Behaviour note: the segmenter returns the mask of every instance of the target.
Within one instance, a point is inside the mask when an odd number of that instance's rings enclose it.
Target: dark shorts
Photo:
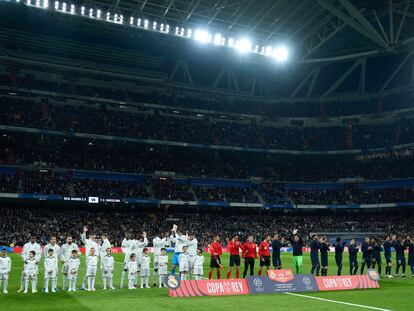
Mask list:
[[[230,255],[230,267],[236,266],[240,266],[241,261],[240,256],[240,255],[236,254],[238,255]]]
[[[396,260],[398,265],[402,265],[405,266],[406,264],[406,258],[404,257],[396,257]]]
[[[216,257],[216,258],[211,257],[210,264],[210,268],[220,268],[221,262],[221,261],[220,257]]]
[[[382,264],[382,260],[381,257],[376,257],[374,258],[373,259],[373,263],[380,264]]]
[[[391,255],[384,255],[386,264],[388,264],[392,262]]]
[[[278,256],[274,256],[272,257],[273,265],[274,267],[278,267],[282,266],[282,261],[281,263],[280,255]]]
[[[312,266],[315,266],[320,265],[319,258],[316,256],[311,256],[311,260]]]
[[[266,267],[270,266],[270,256],[263,256],[260,261],[260,267],[266,266]]]
[[[336,257],[335,259],[337,267],[338,266],[342,266],[343,260],[343,258],[337,257],[339,258]]]
[[[414,266],[414,256],[409,256],[408,259],[408,265],[410,266]]]
[[[362,260],[362,264],[364,264],[371,265],[372,263],[372,258],[370,257],[363,257]]]
[[[328,257],[321,256],[321,265],[324,267],[328,266]]]

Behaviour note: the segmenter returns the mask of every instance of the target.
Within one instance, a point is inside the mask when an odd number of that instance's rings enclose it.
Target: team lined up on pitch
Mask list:
[[[32,293],[36,293],[39,273],[39,265],[42,255],[44,256],[44,292],[56,292],[59,271],[58,266],[59,258],[62,265],[62,290],[76,291],[80,264],[80,248],[69,235],[66,239],[66,243],[60,247],[57,243],[56,237],[51,237],[43,251],[33,235],[24,246],[21,255],[24,262],[19,292],[28,293],[30,286]],[[168,272],[169,258],[165,247],[174,243],[174,252],[171,265],[171,273],[175,274],[177,266],[182,280],[191,279],[200,280],[204,274],[204,258],[202,249],[198,247],[198,242],[193,233],[185,234],[178,231],[178,227],[174,225],[170,233],[161,234],[152,240],[154,257],[153,268],[153,286],[162,288]],[[395,249],[397,266],[396,277],[401,267],[404,278],[406,268],[405,251],[408,247],[408,263],[414,278],[414,241],[408,236],[404,241],[401,237],[386,236],[382,245],[379,240],[367,237],[359,249],[352,238],[348,245],[350,275],[358,273],[357,253],[361,250],[362,256],[361,275],[365,268],[377,268],[380,276],[382,267],[381,254],[383,250],[386,263],[385,276],[391,278],[391,247]],[[282,269],[282,264],[280,254],[281,248],[287,246],[285,238],[276,234],[272,239],[268,234],[257,246],[254,242],[253,236],[249,236],[243,245],[239,240],[238,235],[233,235],[227,246],[230,257],[229,268],[226,278],[231,278],[234,267],[236,279],[240,277],[241,257],[244,263],[243,279],[249,273],[254,274],[255,259],[261,259],[258,274],[262,274],[263,269],[269,270],[272,262],[275,269]],[[88,291],[96,291],[95,284],[99,263],[102,276],[103,289],[115,289],[113,279],[115,263],[110,242],[106,234],[102,234],[99,245],[94,234],[87,235],[88,228],[84,226],[81,240],[85,246],[86,262],[86,272],[83,276],[81,288]],[[125,279],[127,279],[128,289],[137,289],[140,277],[140,288],[150,288],[149,281],[151,273],[151,259],[149,252],[147,235],[144,231],[139,239],[127,235],[121,243],[125,257],[119,288],[124,288]],[[311,274],[327,275],[329,244],[326,238],[313,234],[310,243],[310,257],[312,264]],[[294,269],[297,274],[302,274],[304,242],[295,229],[288,239],[292,248]],[[223,268],[220,257],[223,251],[219,236],[215,236],[210,245],[210,270],[208,274],[210,280],[215,269],[218,278],[222,278],[220,272]],[[3,281],[3,293],[8,293],[7,287],[11,268],[11,259],[7,255],[7,250],[3,248],[0,258],[0,289]],[[341,275],[344,247],[348,244],[337,238],[335,246],[335,259],[337,267],[337,275]],[[272,246],[272,257],[270,252]]]

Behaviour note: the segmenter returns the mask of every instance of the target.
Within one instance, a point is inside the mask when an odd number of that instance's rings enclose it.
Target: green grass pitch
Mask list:
[[[12,271],[9,282],[9,295],[0,294],[0,310],[8,311],[31,310],[37,311],[50,310],[59,311],[72,310],[96,310],[103,311],[126,310],[141,310],[145,311],[160,310],[245,310],[253,311],[260,310],[336,310],[349,310],[368,309],[361,306],[354,306],[335,303],[328,300],[332,300],[388,310],[414,310],[414,278],[382,279],[380,283],[381,289],[310,293],[302,293],[307,296],[319,297],[327,300],[317,300],[283,294],[238,296],[179,298],[172,298],[168,296],[168,290],[156,288],[131,290],[125,289],[119,289],[120,275],[122,267],[123,254],[115,254],[116,268],[114,279],[115,290],[101,290],[101,278],[98,272],[96,292],[79,291],[72,293],[64,291],[46,294],[39,291],[43,286],[43,262],[39,266],[40,270],[38,285],[39,292],[35,294],[30,293],[26,294],[16,293],[19,286],[22,265],[22,261],[19,255],[11,254],[12,264]],[[284,252],[282,259],[284,268],[292,268],[292,255]],[[304,255],[304,273],[310,273],[310,263],[309,254]],[[333,254],[330,254],[330,263],[329,274],[333,276],[336,272]],[[78,278],[78,289],[84,272],[85,259],[83,255],[81,259],[82,264],[80,274]],[[345,254],[343,272],[347,275],[348,268],[346,255]],[[222,263],[227,267],[228,261],[228,254],[222,256]],[[209,258],[206,254],[205,276],[208,271]],[[61,287],[61,275],[59,275],[59,287]],[[221,277],[225,276],[224,270]]]

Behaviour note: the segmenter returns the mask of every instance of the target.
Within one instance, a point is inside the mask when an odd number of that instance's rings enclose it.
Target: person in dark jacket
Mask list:
[[[364,273],[364,268],[366,264],[368,270],[371,268],[372,258],[372,247],[370,243],[370,238],[368,237],[366,237],[364,242],[363,242],[361,246],[362,256],[361,275]]]
[[[320,239],[320,245],[321,263],[321,272],[322,276],[327,276],[328,268],[328,259],[329,245],[326,236],[325,236]]]
[[[285,246],[285,241],[284,237],[280,237],[277,233],[273,238],[272,244],[272,257],[273,265],[275,269],[282,269],[282,264],[280,256],[280,252],[281,248]]]
[[[375,269],[376,265],[377,267],[377,268],[379,276],[381,276],[382,270],[382,263],[381,256],[382,248],[380,244],[377,239],[373,238],[371,238],[372,254],[372,269]]]
[[[385,277],[388,278],[392,278],[391,268],[392,268],[391,250],[392,246],[391,237],[388,235],[387,235],[383,244],[384,254],[385,261],[386,265],[385,270]]]
[[[346,242],[342,242],[341,238],[339,237],[336,238],[335,253],[335,259],[337,267],[337,275],[340,276],[342,271],[343,259],[344,246],[346,245]]]
[[[395,277],[396,277],[400,276],[399,275],[400,266],[402,269],[402,277],[405,277],[406,263],[405,253],[406,247],[403,242],[401,237],[398,237],[395,243],[394,242],[394,246],[396,254],[396,261],[397,263]]]
[[[356,274],[358,270],[358,261],[357,257],[359,250],[356,245],[355,240],[356,239],[351,239],[348,248],[349,257],[350,271],[350,275],[356,275]]]
[[[319,254],[319,249],[320,247],[317,234],[313,234],[311,238],[310,249],[310,257],[312,266],[311,270],[311,274],[315,274],[316,271],[316,276],[319,276],[320,269]]]

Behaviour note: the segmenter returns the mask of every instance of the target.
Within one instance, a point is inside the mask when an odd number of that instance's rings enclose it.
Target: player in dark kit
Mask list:
[[[210,251],[211,255],[210,264],[210,270],[208,276],[210,280],[212,277],[213,270],[216,269],[217,279],[220,279],[220,269],[222,269],[220,256],[222,255],[222,247],[220,243],[220,238],[219,236],[215,236],[213,241],[210,245]]]
[[[366,237],[364,242],[363,242],[361,247],[362,255],[361,276],[364,272],[364,268],[366,264],[368,270],[371,268],[372,258],[372,247],[370,243],[370,238],[368,237]]]
[[[381,254],[382,248],[379,242],[375,238],[371,238],[372,254],[372,269],[375,269],[376,265],[379,276],[381,276],[382,270],[382,263]]]
[[[358,261],[357,257],[359,250],[356,246],[355,241],[355,239],[351,239],[348,248],[349,257],[350,271],[350,275],[356,275],[358,270]]]
[[[299,230],[295,229],[294,229],[292,233],[294,235],[289,238],[292,248],[293,259],[295,271],[296,274],[301,274],[302,272],[303,258],[303,244],[304,246],[303,239],[297,234]]]
[[[399,275],[399,270],[401,266],[402,270],[402,277],[405,277],[406,263],[405,253],[406,247],[403,242],[401,237],[398,237],[395,242],[394,245],[396,256],[396,261],[397,265],[396,268],[396,272],[395,276],[398,277]]]
[[[285,242],[284,237],[279,238],[279,235],[276,234],[273,238],[272,244],[272,259],[273,267],[276,269],[280,269],[282,268],[282,264],[280,256],[280,252],[281,248],[285,246]]]
[[[233,267],[236,266],[236,270],[235,275],[237,279],[239,278],[240,274],[240,263],[241,263],[239,251],[242,250],[242,245],[239,239],[238,235],[234,235],[228,244],[228,250],[230,254],[230,259],[229,270],[227,274],[227,279],[231,278]]]
[[[250,268],[250,275],[254,275],[254,271],[255,259],[257,259],[257,247],[255,243],[253,241],[253,236],[249,236],[247,242],[243,245],[242,256],[244,260],[244,267],[243,278],[245,278],[247,274],[248,269]]]
[[[328,242],[326,237],[325,236],[320,239],[319,249],[320,247],[321,263],[321,272],[322,276],[327,276],[328,266],[328,257],[329,247]]]
[[[343,257],[344,247],[346,243],[347,242],[342,242],[341,238],[339,237],[336,238],[335,253],[335,259],[337,267],[337,275],[340,276],[342,271]]]
[[[310,250],[311,248],[310,255],[312,267],[311,270],[311,274],[314,274],[316,271],[316,275],[319,276],[320,267],[319,256],[319,251],[320,247],[318,239],[318,236],[315,234],[312,235],[312,240],[310,244]]]
[[[392,274],[391,269],[392,268],[391,251],[392,244],[390,236],[386,236],[383,244],[385,263],[386,263],[385,272],[385,277],[390,278],[392,278]]]
[[[266,274],[270,268],[270,235],[267,235],[265,239],[259,244],[259,249],[260,267],[258,273],[258,275],[262,275],[262,270],[265,265],[266,269]]]
[[[408,264],[410,268],[412,275],[413,278],[414,276],[414,242],[411,238],[410,236],[407,236],[405,241],[405,245],[407,249],[408,247]]]

